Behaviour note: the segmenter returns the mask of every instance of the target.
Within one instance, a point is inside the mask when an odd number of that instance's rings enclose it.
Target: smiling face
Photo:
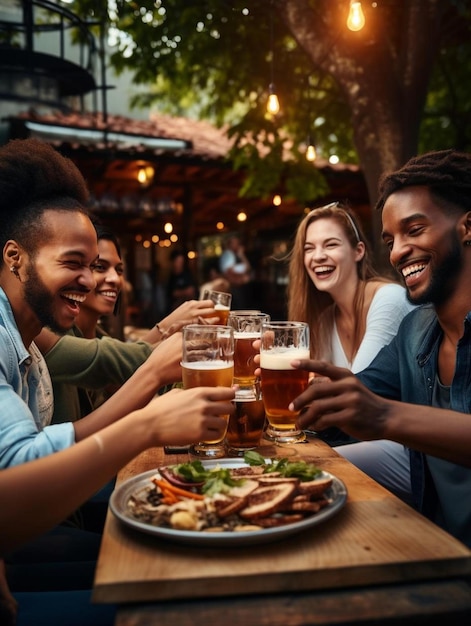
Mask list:
[[[98,246],[99,258],[94,265],[93,272],[96,283],[96,287],[87,297],[81,308],[81,316],[89,314],[97,318],[113,314],[118,297],[123,285],[124,277],[124,267],[115,245],[112,241],[105,239],[98,239]]]
[[[318,290],[327,292],[333,295],[340,292],[347,285],[355,285],[358,279],[357,262],[364,256],[365,250],[364,245],[361,241],[353,248],[343,227],[335,218],[320,218],[311,222],[307,228],[304,246],[304,266],[310,278]]]
[[[390,251],[390,262],[403,277],[409,300],[414,304],[432,303],[439,306],[448,300],[456,288],[463,265],[463,247],[457,232],[461,214],[457,211],[452,211],[448,214],[438,206],[427,188],[418,186],[405,188],[390,195],[384,205],[382,218],[383,222],[383,239]]]
[[[63,332],[72,327],[79,312],[81,304],[90,290],[96,285],[91,270],[91,265],[97,256],[96,234],[92,224],[87,216],[79,212],[49,210],[43,214],[43,227],[48,236],[47,242],[38,247],[34,255],[28,259],[25,269],[25,277],[23,285],[24,300],[43,326],[49,327],[56,332]]]

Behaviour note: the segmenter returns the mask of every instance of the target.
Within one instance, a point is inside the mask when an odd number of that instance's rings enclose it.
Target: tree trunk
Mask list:
[[[379,177],[385,172],[396,169],[417,152],[420,122],[440,31],[441,6],[438,0],[410,0],[385,6],[379,3],[377,8],[366,13],[367,24],[361,32],[350,32],[345,25],[349,2],[340,3],[323,0],[313,3],[308,0],[285,0],[277,5],[286,24],[298,43],[309,55],[314,65],[333,76],[341,88],[350,107],[356,148],[367,185],[372,207],[376,204]],[[373,245],[377,263],[381,268],[387,265],[386,252],[380,244],[381,223],[380,214],[372,210]]]

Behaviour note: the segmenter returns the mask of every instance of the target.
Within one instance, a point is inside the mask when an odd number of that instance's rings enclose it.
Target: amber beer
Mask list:
[[[185,389],[204,386],[211,387],[219,386],[230,387],[232,386],[234,368],[233,363],[221,360],[216,361],[202,361],[182,363],[182,377],[183,385]],[[224,439],[225,433],[221,437],[215,440],[205,441],[204,443],[212,444],[221,442]],[[221,418],[228,420],[229,415],[220,415]]]
[[[267,420],[278,431],[293,430],[299,412],[293,412],[288,409],[290,402],[304,391],[308,384],[309,373],[305,370],[293,369],[290,364],[293,360],[310,359],[309,349],[288,349],[283,351],[261,352],[260,357],[262,390]]]
[[[233,363],[221,360],[215,360],[213,361],[202,361],[182,363],[182,377],[184,388],[187,389],[202,386],[214,387],[215,386],[223,386],[228,387],[232,386],[233,374]]]
[[[219,324],[223,325],[227,325],[230,309],[230,307],[217,303],[216,303],[214,308],[215,312],[214,317],[217,315],[219,319]]]
[[[257,352],[253,347],[253,342],[260,337],[260,332],[239,332],[235,331],[234,336],[235,347],[234,352],[234,382],[242,386],[247,386],[252,385],[255,381],[254,369],[255,370],[254,358]]]
[[[215,290],[204,290],[202,297],[203,300],[212,300],[214,304],[214,312],[203,317],[209,318],[217,316],[219,319],[218,324],[223,325],[227,325],[230,309],[232,299],[232,295],[230,293],[214,291]]]
[[[230,453],[234,454],[243,453],[243,451],[253,449],[259,445],[265,423],[265,411],[263,402],[260,392],[256,392],[251,389],[238,390],[234,403],[235,405],[235,413],[230,416],[226,436],[226,442]]]

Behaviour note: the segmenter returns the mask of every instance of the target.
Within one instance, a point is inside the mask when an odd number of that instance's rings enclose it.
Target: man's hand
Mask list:
[[[336,426],[357,439],[368,440],[383,438],[384,434],[387,415],[391,402],[371,392],[347,369],[337,367],[323,361],[304,360],[291,362],[294,367],[313,372],[316,376],[306,390],[291,402],[290,409],[294,411],[302,410],[298,420],[298,426],[302,429],[309,428],[320,431],[332,426]]]

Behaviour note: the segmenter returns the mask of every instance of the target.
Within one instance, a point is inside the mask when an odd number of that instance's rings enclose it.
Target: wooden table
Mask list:
[[[471,612],[471,552],[462,544],[427,520],[357,469],[320,440],[313,438],[306,443],[276,448],[267,442],[259,450],[265,457],[284,456],[308,458],[345,482],[348,490],[347,504],[335,517],[313,528],[271,544],[233,548],[205,548],[174,544],[125,527],[109,512],[106,524],[96,573],[93,601],[120,603],[116,626],[214,625],[229,624],[284,626],[303,624],[348,624],[389,620],[388,623],[419,624],[432,615],[446,619],[447,626],[468,622]],[[165,455],[161,448],[146,451],[125,467],[119,474],[118,483],[134,475],[162,465],[188,461],[188,455]]]

